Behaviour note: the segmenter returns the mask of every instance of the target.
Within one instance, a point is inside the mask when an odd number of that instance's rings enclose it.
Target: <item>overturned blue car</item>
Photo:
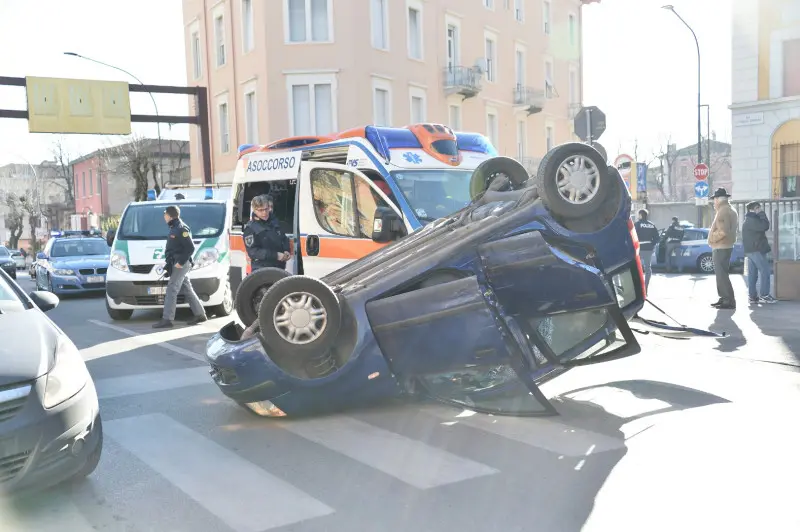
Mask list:
[[[379,208],[374,217],[372,240],[392,243],[320,279],[264,268],[248,276],[263,285],[251,323],[230,323],[208,341],[206,353],[213,380],[227,397],[263,416],[293,416],[332,411],[367,404],[383,398],[418,394],[479,412],[510,415],[551,415],[557,412],[537,386],[574,367],[618,359],[639,353],[640,347],[629,324],[646,300],[636,235],[630,217],[631,199],[618,172],[590,145],[571,143],[556,147],[543,158],[536,176],[529,178],[525,169],[513,159],[497,157],[484,161],[471,177],[472,202],[466,207],[401,238],[399,221],[391,210]]]

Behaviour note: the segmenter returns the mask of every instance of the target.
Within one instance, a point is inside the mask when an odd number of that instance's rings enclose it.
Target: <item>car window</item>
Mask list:
[[[701,240],[705,239],[704,233],[697,230],[688,229],[684,230],[684,234],[683,241],[690,241]]]
[[[117,233],[117,239],[122,240],[166,240],[169,233],[169,227],[164,220],[164,210],[167,205],[163,204],[148,204],[132,205],[126,210]],[[189,203],[180,205],[180,217],[189,228],[194,238],[205,238],[218,237],[224,229],[226,212],[226,206],[221,203]]]
[[[95,239],[59,240],[54,243],[51,249],[50,257],[56,258],[61,257],[90,256],[97,255],[108,255],[110,252],[110,248],[104,239]]]
[[[352,237],[360,237],[360,231],[356,229],[353,196],[353,174],[345,171],[318,168],[312,170],[310,178],[311,182],[314,212],[321,227],[328,232],[336,235]]]
[[[4,247],[0,247],[0,257],[6,257],[10,256],[8,249]]]
[[[358,222],[361,238],[371,238],[373,229],[374,215],[377,207],[390,207],[373,188],[361,177],[355,175],[356,204],[358,217]]]

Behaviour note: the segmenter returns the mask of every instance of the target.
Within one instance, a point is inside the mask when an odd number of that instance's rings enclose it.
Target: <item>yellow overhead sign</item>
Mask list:
[[[119,135],[129,135],[131,131],[131,115],[128,83],[124,82],[32,77],[26,77],[27,100],[29,133],[73,133]]]

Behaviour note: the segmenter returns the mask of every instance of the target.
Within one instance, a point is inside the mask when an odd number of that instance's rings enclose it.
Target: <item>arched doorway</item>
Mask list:
[[[800,178],[800,119],[792,119],[784,123],[775,130],[772,139],[772,186],[773,198],[793,198],[800,197],[797,190],[798,182]]]

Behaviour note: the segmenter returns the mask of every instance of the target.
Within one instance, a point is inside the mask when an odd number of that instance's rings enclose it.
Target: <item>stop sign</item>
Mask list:
[[[698,163],[694,168],[694,175],[697,180],[706,180],[709,175],[709,170],[708,166],[704,163]]]

